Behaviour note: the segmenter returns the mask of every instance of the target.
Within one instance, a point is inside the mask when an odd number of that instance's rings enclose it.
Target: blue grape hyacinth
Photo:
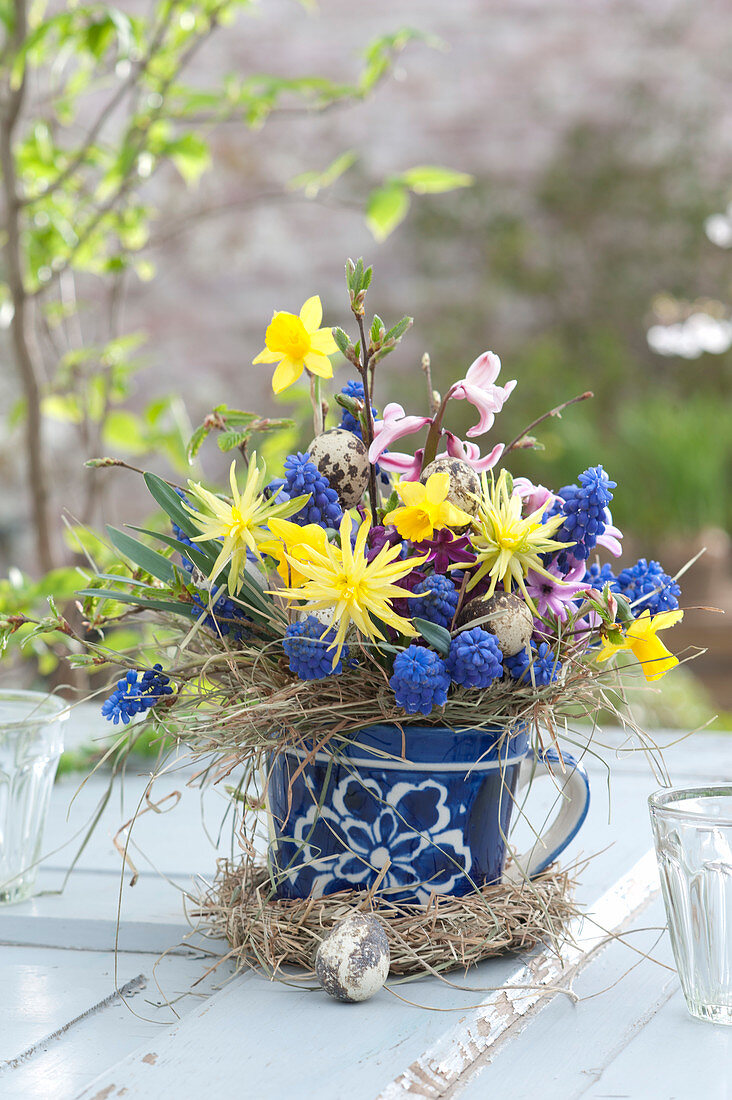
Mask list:
[[[601,566],[598,563],[594,563],[587,568],[582,581],[583,584],[588,585],[601,592],[608,582],[613,589],[617,580],[610,564],[606,563]]]
[[[298,452],[288,456],[284,463],[285,473],[284,481],[278,479],[270,484],[269,488],[272,493],[282,484],[283,488],[276,500],[284,502],[302,494],[310,494],[310,498],[300,511],[291,517],[291,521],[300,525],[315,524],[327,528],[338,528],[343,515],[337,493],[306,454]]]
[[[396,702],[409,714],[419,713],[429,715],[434,706],[442,706],[446,702],[450,681],[445,662],[432,650],[412,644],[396,656],[393,667],[393,674],[389,681],[395,695]]]
[[[162,673],[162,664],[155,664],[151,670],[130,670],[123,679],[118,680],[116,689],[102,705],[101,712],[104,717],[116,725],[121,721],[126,725],[135,716],[151,708],[161,701],[165,696],[173,694],[169,677]]]
[[[446,666],[452,680],[457,684],[468,687],[484,688],[489,686],[493,681],[503,676],[503,655],[495,635],[479,627],[461,632],[452,640]]]
[[[579,486],[572,485],[562,488],[559,494],[563,501],[561,510],[565,517],[563,524],[554,537],[558,541],[576,543],[567,550],[560,552],[557,560],[561,570],[568,571],[570,559],[586,560],[601,534],[605,531],[605,511],[613,497],[612,491],[618,484],[609,479],[602,466],[587,469],[579,477]]]
[[[505,660],[505,666],[510,675],[519,682],[531,684],[533,675],[533,682],[538,686],[546,686],[557,680],[561,672],[562,667],[553,651],[546,642],[541,642],[538,646],[532,641],[529,648],[525,648],[515,655]]]
[[[202,624],[218,636],[225,637],[230,634],[237,642],[249,637],[249,628],[252,621],[238,604],[228,596],[228,591],[225,585],[212,593],[211,601],[204,601],[199,594],[194,595],[191,613],[196,620],[205,611],[205,616],[202,620]]]
[[[304,619],[288,625],[283,642],[283,648],[289,659],[289,669],[302,680],[315,680],[341,673],[344,660],[348,661],[349,655],[348,645],[344,645],[337,663],[333,668],[333,649],[328,649],[335,640],[335,630],[329,629],[324,633],[324,624],[313,615],[309,615]]]
[[[642,557],[633,567],[624,569],[619,574],[612,588],[624,596],[633,607],[633,613],[636,617],[645,610],[649,610],[652,616],[661,612],[678,609],[681,590],[678,584],[663,569],[659,562],[653,560],[648,562]]]
[[[457,607],[459,595],[457,588],[451,579],[445,575],[435,574],[418,583],[413,589],[413,595],[421,598],[409,598],[409,614],[413,617],[419,617],[446,628],[450,627]]]
[[[338,427],[349,431],[358,436],[362,440],[362,429],[360,421],[350,412],[346,408],[341,408],[341,420]],[[348,381],[341,391],[342,395],[365,402],[364,386],[362,380],[354,379]],[[372,407],[372,414],[374,418],[378,417],[376,409]]]
[[[173,537],[181,543],[194,549],[195,545],[183,529],[173,522],[171,522]],[[194,565],[192,561],[182,553],[180,556],[182,566],[188,573],[192,572]],[[181,488],[176,487],[175,492],[185,504],[190,504],[189,499]]]

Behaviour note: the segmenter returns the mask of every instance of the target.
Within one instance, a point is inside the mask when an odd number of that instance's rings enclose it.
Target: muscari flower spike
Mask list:
[[[561,672],[562,666],[553,651],[546,642],[541,642],[538,646],[532,641],[529,647],[522,650],[517,654],[505,660],[505,666],[510,675],[519,682],[531,684],[538,686],[546,686],[557,680]]]
[[[393,674],[389,682],[394,692],[397,704],[410,714],[419,713],[429,715],[434,706],[442,706],[446,702],[450,679],[444,661],[433,651],[412,643],[409,647],[397,654],[393,666]]]
[[[563,523],[556,536],[559,541],[575,543],[570,550],[561,551],[557,559],[560,570],[567,571],[570,566],[570,558],[586,561],[598,538],[605,532],[606,509],[613,497],[612,489],[618,484],[609,479],[602,465],[583,471],[579,478],[580,486],[574,485],[563,487],[558,495],[562,498],[561,513],[564,517]]]
[[[316,680],[342,672],[342,662],[349,659],[349,650],[347,645],[343,646],[338,660],[334,667],[329,647],[335,641],[335,631],[328,629],[313,615],[309,615],[304,619],[288,625],[283,642],[283,648],[289,659],[290,670],[302,680]]]
[[[351,432],[362,439],[362,427],[359,419],[346,409],[342,407],[341,412],[341,420],[338,427]],[[357,379],[353,379],[348,381],[341,391],[344,396],[364,402],[365,398],[363,381]],[[372,413],[374,420],[377,418],[377,411],[372,405]]]
[[[468,687],[486,688],[495,680],[503,676],[503,655],[495,635],[479,627],[461,632],[452,640],[446,666],[452,680],[457,684]]]
[[[638,613],[647,609],[653,616],[665,611],[677,610],[679,606],[680,586],[663,569],[658,561],[647,562],[645,558],[641,558],[633,567],[624,569],[618,575],[613,589],[623,595]]]
[[[148,670],[129,670],[124,678],[120,679],[115,690],[103,704],[101,710],[102,715],[117,726],[121,720],[126,725],[135,716],[155,706],[166,696],[174,694],[168,677],[162,673],[162,664],[157,664]]]
[[[288,456],[284,464],[285,471],[284,486],[277,499],[280,501],[287,500],[302,494],[310,494],[309,499],[300,511],[292,516],[292,521],[300,525],[316,524],[326,528],[337,528],[342,518],[343,513],[336,490],[330,487],[329,481],[318,469],[306,453],[297,452]]]
[[[450,627],[457,608],[459,595],[456,586],[447,576],[436,574],[416,584],[412,590],[413,596],[409,600],[409,610],[412,617],[419,617],[446,628]]]
[[[617,579],[610,564],[606,563],[601,566],[596,562],[590,565],[586,570],[583,579],[584,584],[601,592],[607,582],[613,587]]]
[[[191,611],[192,616],[197,619],[205,612],[205,616],[202,620],[202,624],[218,637],[225,637],[231,635],[237,641],[245,640],[249,635],[249,631],[252,621],[238,604],[228,597],[226,588],[222,586],[211,594],[211,601],[204,601],[199,594],[194,595]]]

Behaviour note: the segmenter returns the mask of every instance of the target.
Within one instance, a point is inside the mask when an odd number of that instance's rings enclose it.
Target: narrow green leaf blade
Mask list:
[[[167,584],[176,584],[176,574],[173,566],[169,559],[120,530],[108,525],[107,530],[110,539],[117,550],[148,573]]]
[[[134,593],[119,592],[111,590],[92,588],[79,590],[77,595],[81,597],[91,597],[139,606],[148,609],[165,611],[182,615],[190,618],[192,604],[169,600],[148,598]]]

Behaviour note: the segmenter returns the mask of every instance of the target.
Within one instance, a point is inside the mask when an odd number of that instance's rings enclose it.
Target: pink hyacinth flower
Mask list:
[[[379,462],[381,469],[401,474],[402,481],[419,481],[425,449],[421,448],[415,452],[414,456],[404,453],[388,451],[380,457]]]
[[[605,529],[603,533],[597,536],[596,545],[607,550],[615,557],[620,557],[622,553],[622,549],[621,540],[623,536],[621,531],[612,524],[612,517],[609,509],[605,508]]]
[[[459,400],[466,399],[478,409],[480,416],[479,423],[467,431],[467,435],[471,438],[486,433],[493,425],[496,413],[500,412],[506,400],[517,384],[515,380],[510,381],[502,387],[494,385],[502,366],[499,357],[489,351],[484,353],[472,363],[467,372],[465,378],[456,383],[449,392],[449,396]]]
[[[496,444],[487,456],[481,457],[480,450],[477,444],[460,440],[454,433],[446,430],[444,434],[447,440],[447,453],[452,457],[464,461],[479,473],[493,468],[500,458],[504,449],[504,444]]]
[[[420,416],[407,416],[403,407],[397,403],[390,403],[385,406],[382,419],[375,422],[374,427],[374,439],[369,450],[369,461],[373,464],[380,461],[383,454],[395,441],[407,435],[415,433],[431,422],[430,417]]]
[[[515,477],[513,483],[514,492],[520,495],[526,511],[530,514],[545,505],[549,509],[557,498],[555,494],[543,485],[536,485],[525,477]]]

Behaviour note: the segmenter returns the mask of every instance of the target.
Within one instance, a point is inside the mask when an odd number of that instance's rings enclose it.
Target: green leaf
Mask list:
[[[419,632],[422,637],[434,648],[444,655],[448,654],[450,647],[451,637],[450,633],[446,628],[427,620],[415,616],[412,620],[413,624]]]
[[[247,429],[236,431],[224,431],[219,435],[217,440],[220,450],[225,453],[239,447],[249,439],[251,432]]]
[[[108,414],[104,422],[102,434],[102,442],[111,449],[118,450],[134,455],[143,454],[151,450],[151,441],[145,431],[144,423],[140,417],[125,409],[113,409]]]
[[[307,199],[315,199],[320,191],[333,185],[357,160],[357,154],[353,151],[348,151],[338,156],[323,172],[305,172],[292,179],[288,184],[288,190],[303,190]]]
[[[388,330],[384,338],[385,341],[398,341],[413,324],[413,317],[403,317],[398,323]]]
[[[332,335],[335,342],[340,351],[345,355],[351,344],[349,337],[343,329],[339,327],[334,327],[332,330]]]
[[[192,464],[202,445],[211,430],[208,425],[202,423],[194,432],[187,445],[186,453],[189,464]]]
[[[120,592],[111,590],[90,588],[77,591],[78,596],[95,598],[140,606],[146,609],[165,611],[182,615],[190,618],[192,604],[168,600],[147,598],[133,593]]]
[[[399,179],[415,194],[431,194],[444,193],[457,189],[472,186],[475,181],[473,176],[447,168],[436,166],[418,166],[410,169],[400,175]]]
[[[171,536],[139,527],[133,527],[133,529],[156,539],[176,550],[182,555],[188,558],[204,575],[208,575],[215,560],[210,558],[198,549],[200,544],[190,546]]]
[[[403,220],[409,208],[410,202],[407,187],[396,181],[372,191],[368,199],[366,211],[366,221],[369,229],[377,241],[384,241]]]
[[[176,572],[170,560],[119,529],[108,525],[107,530],[110,539],[117,550],[148,573],[167,584],[174,585],[177,580]]]
[[[206,142],[197,134],[190,132],[168,144],[166,150],[183,179],[189,185],[194,185],[210,165],[211,161],[209,148]]]

